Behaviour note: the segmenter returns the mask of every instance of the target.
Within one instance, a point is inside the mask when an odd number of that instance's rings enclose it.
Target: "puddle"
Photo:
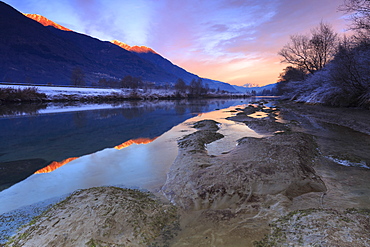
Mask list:
[[[228,152],[234,148],[237,144],[237,140],[238,140],[244,137],[250,137],[261,138],[265,136],[257,133],[248,127],[246,124],[232,121],[233,120],[227,120],[226,118],[236,115],[238,111],[235,109],[239,108],[242,109],[246,107],[246,105],[239,105],[225,109],[202,114],[185,122],[191,123],[207,119],[212,119],[220,123],[220,129],[217,131],[225,137],[206,145],[207,150],[209,155],[219,155]]]
[[[257,118],[264,118],[268,117],[269,114],[265,112],[259,111],[256,112],[252,114],[248,115],[248,117]]]

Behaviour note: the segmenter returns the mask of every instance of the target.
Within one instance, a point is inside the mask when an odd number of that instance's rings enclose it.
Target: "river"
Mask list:
[[[1,183],[4,188],[14,185],[0,193],[0,213],[12,210],[41,201],[66,194],[78,189],[107,185],[116,185],[132,188],[138,188],[154,190],[159,188],[166,178],[166,172],[176,157],[177,153],[176,141],[187,132],[193,131],[187,121],[198,121],[204,118],[218,119],[223,125],[223,129],[228,137],[224,141],[223,147],[231,149],[241,135],[240,131],[251,136],[260,136],[243,124],[223,119],[234,113],[223,109],[228,108],[232,109],[236,106],[243,107],[249,101],[237,100],[210,100],[142,102],[126,102],[116,105],[92,105],[58,106],[44,107],[33,113],[17,111],[12,114],[5,114],[0,120],[1,130],[0,143],[1,149],[0,164],[6,172],[2,174]],[[50,173],[51,169],[32,174],[45,166],[68,159],[66,165]],[[217,145],[213,145],[215,153],[223,151],[217,150]],[[68,162],[70,158],[77,159]]]
[[[109,104],[95,105],[68,105],[33,107],[8,109],[1,111],[0,124],[2,131],[0,135],[0,166],[3,171],[0,175],[1,186],[4,190],[0,192],[0,214],[7,213],[17,209],[23,221],[5,227],[6,234],[14,233],[21,222],[25,223],[40,212],[28,205],[37,205],[41,209],[50,203],[54,203],[75,190],[93,187],[110,185],[148,190],[157,194],[166,180],[166,175],[178,153],[177,140],[195,131],[191,124],[204,119],[213,119],[220,123],[220,131],[225,137],[207,145],[207,154],[216,156],[226,153],[235,147],[238,139],[248,137],[262,138],[273,134],[257,133],[242,123],[225,119],[234,115],[248,104],[257,99],[231,100],[157,101],[126,102],[114,105]],[[308,115],[303,108],[291,109],[286,105],[277,116],[278,122],[289,123],[293,131],[305,132],[314,135],[322,156],[322,162],[314,168],[329,190],[325,193],[309,193],[293,198],[288,210],[325,207],[340,210],[351,207],[360,208],[368,208],[370,204],[370,185],[369,154],[370,140],[369,135]],[[218,230],[200,225],[196,221],[184,230],[178,240],[194,244],[207,237],[210,231],[224,240],[233,238],[221,229],[227,229],[228,221],[219,223]],[[250,240],[264,234],[260,222],[255,218],[246,225],[251,228]],[[51,166],[34,174],[38,170],[70,158],[65,164],[54,170]],[[259,118],[265,117],[261,112],[250,116]],[[4,218],[13,220],[13,215]],[[231,241],[238,241],[237,237]]]

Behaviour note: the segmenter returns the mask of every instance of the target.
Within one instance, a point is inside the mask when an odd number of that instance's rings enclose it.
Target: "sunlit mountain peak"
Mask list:
[[[35,14],[29,14],[23,13],[25,16],[36,21],[45,26],[52,26],[58,29],[66,31],[73,31],[52,21],[41,15]]]
[[[150,53],[159,54],[156,52],[152,49],[148,47],[144,46],[130,46],[122,42],[117,40],[113,40],[112,43],[119,46],[124,49],[128,51],[130,51],[138,53]]]
[[[129,51],[131,47],[132,46],[127,45],[127,44],[117,40],[113,40],[110,42],[118,46],[119,46],[124,49]]]
[[[144,46],[135,46],[131,47],[130,51],[132,51],[138,53],[153,53],[157,54],[154,50],[148,47]]]

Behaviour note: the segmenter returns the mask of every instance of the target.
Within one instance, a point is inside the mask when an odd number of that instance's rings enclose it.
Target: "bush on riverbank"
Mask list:
[[[320,23],[320,26],[311,30],[311,35],[292,35],[290,42],[285,45],[278,54],[284,59],[282,61],[290,64],[281,75],[277,87],[280,94],[287,99],[305,103],[322,104],[334,106],[339,106],[362,107],[370,109],[370,17],[370,5],[368,1],[359,1],[349,0],[340,6],[340,10],[347,12],[352,19],[352,24],[351,29],[355,32],[353,36],[349,38],[345,37],[341,38],[333,30],[329,24]]]
[[[0,88],[0,102],[38,102],[46,100],[47,96],[43,93],[39,93],[37,88],[35,87],[28,87],[20,89],[21,88],[14,88],[8,87],[10,88]]]
[[[298,102],[314,104],[320,104],[344,107],[357,107],[370,108],[370,69],[370,40],[369,44],[363,43],[358,44],[354,43],[350,46],[340,46],[339,51],[333,60],[326,67],[319,71],[309,75],[302,81],[279,81],[280,88],[282,88],[283,98],[294,100]]]

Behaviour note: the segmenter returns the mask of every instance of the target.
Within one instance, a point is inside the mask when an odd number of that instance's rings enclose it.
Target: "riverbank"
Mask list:
[[[346,127],[365,134],[370,135],[370,110],[365,109],[361,108],[347,107],[333,107],[320,105],[304,104],[298,103],[294,103],[287,101],[281,101],[279,104],[282,110],[281,112],[284,118],[290,121],[294,121],[293,120],[301,122],[301,125],[309,127],[304,119],[310,118],[314,120]]]
[[[237,147],[225,154],[216,156],[208,155],[206,150],[200,145],[221,137],[216,135],[217,127],[211,122],[196,124],[199,130],[179,141],[180,150],[177,158],[169,173],[164,192],[171,201],[185,210],[187,216],[183,223],[183,230],[176,239],[174,246],[185,244],[193,246],[271,246],[290,244],[297,246],[306,246],[312,244],[322,244],[326,245],[337,244],[343,245],[355,243],[359,246],[367,246],[366,231],[369,224],[369,202],[370,188],[367,181],[370,177],[369,169],[355,166],[346,167],[330,159],[320,151],[324,149],[326,153],[328,143],[321,141],[321,137],[311,134],[309,130],[314,129],[316,134],[328,131],[324,129],[317,130],[306,124],[307,120],[285,119],[282,112],[286,112],[284,107],[273,105],[269,108],[260,101],[239,110],[235,116],[227,119],[244,123],[258,133],[268,135],[263,138],[241,138]],[[332,226],[318,225],[315,217],[322,217],[323,221],[330,221]],[[299,222],[301,229],[293,231],[297,218],[308,215]],[[346,227],[350,229],[344,233],[341,227],[343,218],[348,220]],[[325,231],[329,230],[337,239],[330,238]],[[343,152],[346,146],[335,151]],[[267,232],[266,238],[261,240]],[[359,208],[352,210],[347,208]]]
[[[250,95],[246,95],[241,93],[237,94],[225,93],[209,92],[203,95],[192,95],[185,92],[179,92],[173,89],[137,89],[123,88],[119,89],[115,88],[104,88],[82,87],[56,86],[47,86],[41,85],[37,86],[5,84],[0,84],[0,104],[12,103],[49,102],[86,102],[90,103],[109,102],[115,102],[129,100],[171,100],[178,99],[201,98],[241,98],[250,97]]]
[[[176,207],[179,215],[179,229],[166,244],[171,246],[265,246],[291,244],[302,246],[318,244],[325,245],[344,245],[368,246],[367,230],[370,222],[369,205],[370,186],[368,182],[370,178],[367,152],[369,135],[366,133],[368,112],[323,108],[319,111],[315,106],[260,101],[235,110],[235,115],[228,120],[241,122],[262,135],[258,138],[252,137],[244,137],[242,132],[236,147],[224,151],[217,155],[209,154],[208,146],[225,138],[219,131],[220,123],[210,119],[194,122],[195,131],[182,137],[178,141],[179,150],[178,155],[167,175],[167,179],[161,191]],[[42,226],[46,229],[53,229],[53,225],[57,221],[58,232],[67,232],[74,228],[86,229],[82,221],[68,221],[68,224],[59,224],[65,221],[65,209],[52,211],[52,221],[40,220],[35,221],[36,226]],[[84,197],[87,203],[91,203],[105,193],[105,189],[99,189],[100,194],[88,193]],[[345,166],[337,162],[335,154],[348,153],[341,158],[347,159],[349,166]],[[117,208],[102,216],[105,221],[112,221]],[[134,230],[115,225],[126,235],[131,236]],[[38,236],[35,230],[26,236],[29,244]],[[94,217],[101,209],[92,207],[89,212]],[[85,212],[83,208],[74,207],[73,213],[81,214]],[[337,120],[331,118],[343,111],[343,117]],[[52,232],[52,230],[43,230],[42,237]],[[25,237],[20,232],[16,238]],[[115,202],[109,200],[106,207]],[[362,168],[357,163],[366,164]],[[104,231],[110,233],[109,226]],[[330,222],[327,226],[321,221]],[[94,238],[91,243],[97,243]],[[359,132],[353,129],[364,130]],[[71,206],[75,206],[72,200]]]

